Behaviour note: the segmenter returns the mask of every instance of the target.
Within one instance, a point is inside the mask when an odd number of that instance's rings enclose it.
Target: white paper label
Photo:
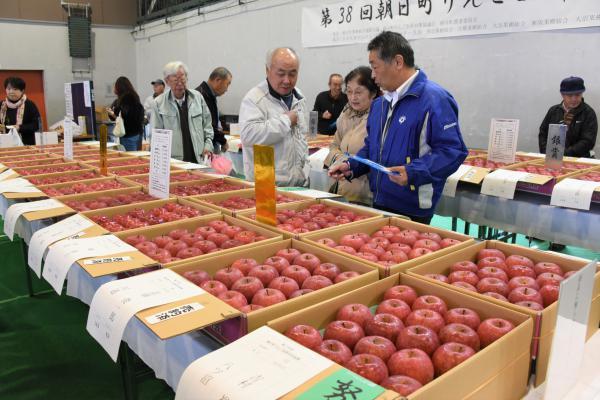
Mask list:
[[[176,390],[176,400],[197,400],[200,392],[205,399],[247,400],[252,399],[276,399],[291,391],[331,366],[333,362],[266,326],[254,331],[226,346],[212,352],[192,363],[184,372]]]
[[[73,124],[70,120],[65,118],[64,123],[63,143],[64,145],[64,157],[69,160],[73,160]]]
[[[457,171],[456,171],[448,177],[445,183],[442,194],[445,196],[454,198],[459,180],[467,173],[471,170],[471,166],[465,165],[460,165]]]
[[[19,217],[24,214],[30,212],[64,207],[64,204],[54,199],[46,199],[44,200],[13,204],[8,208],[4,217],[4,230],[9,239],[13,241],[15,227]]]
[[[491,122],[488,150],[488,155],[487,159],[494,162],[501,162],[509,164],[514,163],[519,130],[519,119],[497,119],[493,118]]]
[[[590,164],[596,164],[594,165],[600,164],[600,160],[599,159],[585,158],[577,158],[576,161],[577,162],[585,163]]]
[[[177,301],[205,293],[202,289],[171,270],[165,269],[107,283],[99,288],[92,299],[86,327],[91,336],[98,341],[111,357],[116,362],[120,344],[127,322],[138,312],[153,307]]]
[[[564,399],[566,394],[574,385],[580,376],[580,368],[583,357],[587,327],[593,292],[594,276],[596,269],[596,259],[569,278],[561,282],[559,292],[557,321],[553,337],[544,395],[544,400],[555,400]]]
[[[16,173],[11,169],[7,169],[7,170],[1,173],[0,174],[0,181],[3,181],[7,179],[11,176],[16,175]]]
[[[187,170],[206,169],[211,168],[205,165],[193,163],[183,162],[185,163],[179,163],[175,164],[176,167],[182,169]]]
[[[73,239],[79,237],[83,230],[92,226],[93,222],[82,216],[77,214],[56,223],[50,226],[39,230],[34,233],[30,241],[28,255],[28,264],[35,272],[39,278],[41,275],[42,259],[46,250],[51,244],[63,239]]]
[[[585,210],[589,210],[593,194],[596,188],[600,187],[600,182],[593,182],[567,178],[555,185],[552,192],[551,205],[556,206]]]
[[[84,265],[96,265],[100,264],[113,263],[127,261],[131,260],[131,256],[124,256],[120,257],[111,257],[101,258],[86,260],[84,261]]]
[[[33,187],[30,182],[23,178],[16,178],[0,182],[0,193],[10,193],[29,187]]]
[[[180,316],[204,309],[204,306],[197,302],[195,303],[186,304],[146,317],[145,320],[150,324],[155,324],[161,322]]]
[[[513,200],[516,187],[518,181],[529,175],[527,172],[507,170],[498,169],[487,175],[484,179],[482,185],[481,194],[490,195]]]
[[[322,191],[311,189],[307,189],[292,187],[289,188],[283,187],[277,189],[281,191],[293,193],[310,198],[316,199],[327,198],[335,198],[340,197],[340,195]]]
[[[566,141],[567,126],[563,124],[550,124],[548,129],[545,162],[546,167],[556,169],[560,169],[562,165]]]
[[[170,168],[172,130],[152,129],[152,136],[150,161],[149,194],[157,198],[164,199],[169,198]]]
[[[64,90],[65,102],[66,110],[65,115],[72,119],[73,117],[74,119],[73,103],[71,87],[71,83],[65,83],[64,86]]]
[[[85,108],[90,108],[91,106],[91,97],[90,82],[88,81],[83,81],[84,97]]]
[[[67,274],[73,263],[80,259],[98,256],[103,256],[128,252],[135,251],[136,249],[113,235],[104,235],[102,236],[64,241],[57,243],[51,247],[49,249],[42,275],[60,296],[63,285],[66,278]]]
[[[7,167],[4,165],[5,164],[0,163],[0,169],[3,169]]]

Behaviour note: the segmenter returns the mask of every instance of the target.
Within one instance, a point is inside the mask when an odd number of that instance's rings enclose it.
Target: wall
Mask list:
[[[417,62],[430,77],[448,89],[457,99],[461,108],[460,121],[467,145],[474,147],[487,147],[490,119],[496,117],[520,119],[519,149],[537,151],[537,133],[539,124],[550,106],[560,101],[558,87],[561,79],[570,75],[578,75],[585,78],[588,89],[585,98],[600,114],[600,28],[418,40],[413,42]],[[223,65],[231,69],[234,76],[229,92],[219,100],[223,113],[237,113],[240,102],[246,91],[264,77],[264,55],[269,48],[280,46],[292,46],[299,52],[302,62],[298,85],[312,104],[318,91],[327,90],[327,76],[332,72],[346,73],[357,65],[367,64],[366,44],[306,49],[301,48],[301,9],[305,6],[324,3],[313,1],[263,0],[236,7],[230,2],[231,8],[198,16],[196,12],[172,19],[167,25],[162,21],[148,24],[135,34],[138,85],[142,94],[149,95],[151,91],[149,82],[160,75],[163,66],[166,62],[177,59],[187,62],[191,70],[190,85],[194,87],[207,77],[214,66]],[[600,154],[600,145],[595,150]]]
[[[46,105],[49,125],[61,119],[65,114],[64,83],[81,79],[72,75],[72,67],[68,49],[67,27],[62,24],[28,23],[18,22],[0,22],[0,55],[0,69],[35,69],[44,71]],[[91,78],[95,84],[96,105],[110,104],[114,98],[110,88],[119,75],[131,77],[135,83],[136,61],[134,44],[129,29],[121,28],[92,26],[94,64]]]

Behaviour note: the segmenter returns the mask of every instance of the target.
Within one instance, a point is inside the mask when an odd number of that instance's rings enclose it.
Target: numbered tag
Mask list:
[[[172,130],[152,129],[152,135],[150,165],[149,190],[150,195],[161,199],[165,199],[169,198],[171,146]]]
[[[191,313],[197,311],[201,310],[205,307],[198,303],[190,303],[168,310],[146,317],[145,320],[150,324],[154,324],[168,320],[173,318]]]

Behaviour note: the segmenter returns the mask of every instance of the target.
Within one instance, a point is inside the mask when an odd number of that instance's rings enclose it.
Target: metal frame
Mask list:
[[[164,18],[167,23],[169,18],[169,17],[208,5],[226,1],[226,0],[152,0],[137,0],[138,7],[137,8],[137,24],[139,25]],[[243,0],[239,0],[239,4],[244,4]],[[159,2],[158,9],[155,10]]]

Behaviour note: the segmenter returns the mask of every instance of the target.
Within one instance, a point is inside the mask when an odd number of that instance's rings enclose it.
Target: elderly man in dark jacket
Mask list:
[[[550,124],[563,124],[567,125],[567,131],[564,155],[574,157],[591,157],[591,152],[595,145],[598,127],[597,118],[595,112],[588,104],[584,102],[583,93],[585,91],[584,80],[578,77],[568,77],[561,82],[560,90],[563,100],[560,104],[552,106],[548,111],[540,127],[539,134],[539,148],[541,153],[545,153],[548,135],[548,129]]]
[[[219,114],[217,102],[217,97],[221,96],[226,93],[232,80],[232,75],[230,71],[223,67],[217,67],[211,73],[208,80],[201,83],[202,84],[195,89],[202,94],[207,104],[211,114],[214,135],[213,142],[214,152],[219,153],[227,150],[228,146],[219,119]]]

